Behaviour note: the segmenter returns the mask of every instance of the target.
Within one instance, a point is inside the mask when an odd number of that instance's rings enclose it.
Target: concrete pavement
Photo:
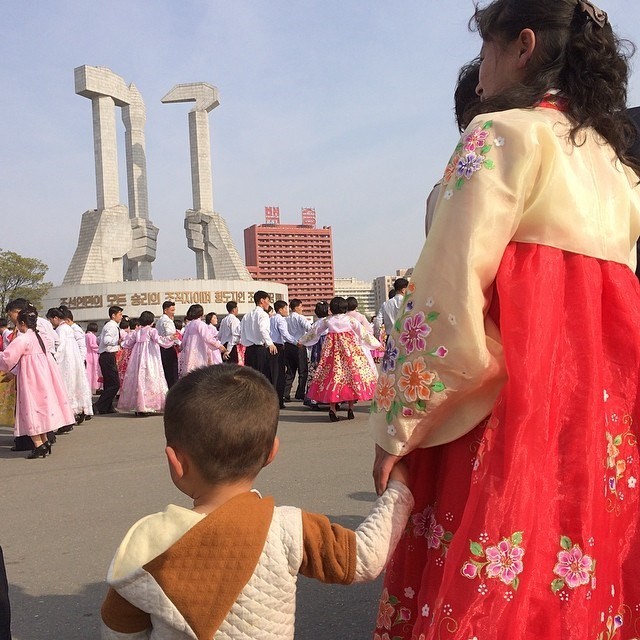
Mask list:
[[[10,453],[11,431],[0,428],[0,544],[4,549],[12,603],[14,640],[86,640],[99,637],[99,607],[106,591],[104,579],[111,557],[129,526],[142,516],[165,508],[169,502],[189,507],[189,502],[171,483],[164,459],[162,421],[161,417],[140,418],[120,414],[97,417],[59,439],[50,458],[26,461],[23,453]],[[357,526],[375,498],[370,472],[373,450],[367,427],[368,407],[356,407],[356,420],[330,423],[325,412],[312,412],[293,402],[281,414],[279,430],[281,445],[277,458],[259,477],[256,486],[262,493],[274,495],[277,504],[290,504],[329,515],[332,520],[351,527]],[[348,587],[321,585],[301,576],[299,585],[296,640],[318,640],[338,637],[342,640],[363,640],[371,637],[381,583]]]

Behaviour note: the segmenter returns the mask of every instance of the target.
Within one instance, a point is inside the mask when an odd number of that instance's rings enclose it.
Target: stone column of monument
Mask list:
[[[135,85],[127,86],[123,79],[107,68],[84,65],[74,70],[76,94],[92,99],[97,208],[83,213],[77,247],[62,284],[88,284],[151,279],[151,262],[155,260],[158,229],[150,223],[148,212],[146,161],[144,131],[146,115],[143,101]],[[117,152],[116,107],[121,107],[126,131],[125,138],[129,202],[130,210],[120,202]]]
[[[196,253],[197,279],[210,279],[252,280],[234,244],[226,223],[220,214],[214,211],[210,144],[209,121],[208,113],[219,104],[218,90],[207,83],[176,84],[162,99],[162,103],[195,102],[197,106],[188,113],[192,180],[193,208],[186,211],[184,224],[189,248]]]
[[[129,84],[129,103],[122,108],[122,119],[125,126],[125,140],[127,175],[129,214],[132,230],[132,247],[124,257],[124,280],[130,281],[141,280],[152,280],[152,263],[155,259],[158,230],[149,220],[147,177],[144,127],[146,120],[146,109],[140,93],[134,84]]]

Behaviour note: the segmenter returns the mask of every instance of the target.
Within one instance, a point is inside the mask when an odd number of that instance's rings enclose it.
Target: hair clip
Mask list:
[[[607,13],[602,10],[588,0],[578,0],[577,4],[581,11],[587,14],[589,18],[601,28],[605,26],[608,20]]]

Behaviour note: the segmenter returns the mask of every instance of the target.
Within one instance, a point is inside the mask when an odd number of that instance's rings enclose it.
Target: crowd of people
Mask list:
[[[108,570],[109,591],[102,610],[104,640],[150,637],[293,638],[296,574],[347,584],[375,578],[386,563],[385,581],[377,612],[374,640],[557,640],[636,640],[640,637],[639,446],[640,285],[634,271],[640,224],[640,162],[629,152],[638,135],[626,112],[629,60],[605,13],[588,0],[494,0],[476,9],[470,23],[482,37],[481,55],[462,70],[459,89],[471,79],[478,97],[460,110],[463,132],[428,207],[426,244],[409,282],[399,278],[371,327],[348,300],[338,297],[316,306],[313,325],[304,318],[299,301],[273,304],[264,291],[255,292],[255,308],[241,320],[231,317],[223,335],[195,304],[181,337],[168,306],[156,327],[124,340],[119,331],[122,309],[114,307],[97,344],[104,388],[97,412],[110,413],[119,386],[117,353],[124,344],[146,344],[178,379],[167,394],[164,423],[171,480],[194,500],[192,511],[173,506],[132,526]],[[352,418],[354,401],[372,399],[371,425],[377,447],[373,473],[378,499],[356,533],[330,523],[325,517],[275,505],[252,489],[255,476],[276,456],[278,416],[298,376],[297,399],[327,405],[331,421],[342,403]],[[57,405],[43,407],[60,421],[89,416],[81,390],[64,385],[52,356],[71,346],[74,335],[64,328],[49,345],[29,304],[7,312],[16,329],[0,360],[1,371],[17,370],[16,432],[32,436],[35,457],[51,451],[43,412],[30,410],[29,384],[54,386]],[[383,330],[387,337],[379,374],[373,362]],[[132,351],[123,383],[143,356]],[[62,309],[57,328],[72,321]],[[210,366],[231,360],[248,366]]]
[[[374,335],[373,325],[357,310],[357,299],[339,297],[316,305],[313,324],[304,314],[300,299],[272,301],[265,291],[257,291],[254,296],[255,308],[240,320],[236,301],[226,303],[227,313],[218,327],[217,315],[196,304],[190,306],[183,322],[175,316],[175,303],[169,299],[162,304],[162,316],[157,319],[151,311],[143,311],[137,319],[128,318],[120,306],[109,307],[107,320],[99,333],[97,323],[89,323],[85,332],[74,320],[72,311],[64,306],[49,309],[43,319],[27,299],[12,300],[6,308],[8,322],[3,331],[0,354],[2,423],[15,426],[14,451],[28,450],[30,459],[49,456],[57,435],[66,434],[93,415],[123,412],[144,416],[163,413],[167,392],[177,381],[195,369],[227,362],[250,366],[264,374],[276,389],[281,410],[291,400],[292,389],[297,378],[294,400],[301,401],[317,411],[326,405],[330,421],[339,421],[337,412],[343,404],[349,420],[354,418],[353,402],[372,400],[378,373],[372,352],[378,355],[382,345]]]

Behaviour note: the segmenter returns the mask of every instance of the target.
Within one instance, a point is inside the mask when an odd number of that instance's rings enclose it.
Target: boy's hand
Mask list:
[[[406,486],[409,486],[409,471],[407,463],[401,458],[394,466],[391,471],[389,476],[389,480],[394,480],[400,482]]]

